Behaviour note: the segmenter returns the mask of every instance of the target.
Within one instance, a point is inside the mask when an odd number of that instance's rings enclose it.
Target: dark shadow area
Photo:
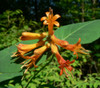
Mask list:
[[[17,83],[21,83],[21,80],[22,76],[17,76],[19,77],[15,77],[11,79],[14,80],[13,84],[15,85]],[[9,80],[7,80],[5,81],[0,82],[0,88],[9,88],[7,87],[3,86],[9,83]]]

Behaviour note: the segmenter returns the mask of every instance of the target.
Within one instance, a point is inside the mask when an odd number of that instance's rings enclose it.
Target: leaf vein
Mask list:
[[[95,22],[93,21],[80,27],[76,30],[71,33],[64,38],[62,39],[64,40],[76,32],[82,28],[90,24],[91,23]]]

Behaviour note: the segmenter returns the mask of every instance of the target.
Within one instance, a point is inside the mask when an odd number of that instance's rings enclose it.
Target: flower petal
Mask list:
[[[77,41],[76,45],[79,45],[81,41],[81,38],[79,38],[78,43]]]
[[[47,19],[48,18],[44,16],[45,17],[43,17],[39,20],[43,21]]]
[[[47,12],[45,13],[47,17],[50,15],[50,12]]]
[[[62,48],[64,48],[68,50],[73,51],[73,54],[77,56],[76,58],[78,59],[78,54],[76,53],[89,54],[89,50],[87,50],[81,46],[80,41],[81,43],[81,39],[79,38],[78,42],[75,44],[70,44],[67,46]]]
[[[73,69],[73,67],[69,65],[65,67],[68,69],[66,70],[72,71]]]
[[[61,69],[60,72],[60,77],[63,73],[63,69]]]
[[[59,22],[55,21],[52,23],[58,27],[60,26]]]
[[[46,19],[43,23],[44,25],[48,25],[48,23]]]
[[[59,14],[55,14],[57,15],[54,15],[52,20],[54,21],[61,17]]]
[[[61,69],[60,74],[61,76],[64,70],[65,73],[67,77],[68,74],[65,70],[65,68],[69,71],[71,72],[73,68],[73,67],[70,66],[70,64],[74,63],[75,60],[71,61],[67,60],[67,61],[63,59],[63,57],[58,53],[60,52],[56,53],[56,57],[60,66],[58,67]]]

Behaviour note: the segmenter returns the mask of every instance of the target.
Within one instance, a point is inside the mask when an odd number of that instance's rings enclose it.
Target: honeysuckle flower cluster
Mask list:
[[[82,47],[80,43],[81,41],[80,37],[79,40],[76,44],[69,44],[69,42],[67,41],[61,40],[57,38],[54,34],[54,33],[53,29],[54,25],[58,27],[60,26],[59,22],[55,20],[58,20],[56,19],[60,18],[60,15],[59,14],[53,15],[53,11],[50,7],[49,12],[46,12],[46,16],[42,17],[41,20],[42,22],[43,20],[43,25],[47,25],[48,27],[48,33],[45,32],[41,33],[35,33],[27,32],[23,32],[21,37],[19,38],[24,41],[27,40],[31,40],[38,39],[39,41],[37,43],[33,44],[21,44],[17,45],[17,49],[18,49],[16,53],[15,52],[13,56],[18,56],[25,59],[25,61],[21,63],[23,63],[23,64],[21,68],[26,67],[25,73],[26,72],[27,72],[29,68],[33,67],[31,66],[37,67],[39,66],[35,65],[36,62],[39,57],[49,48],[51,48],[51,51],[54,55],[55,53],[55,55],[60,66],[59,65],[60,71],[60,75],[64,74],[63,73],[63,72],[67,75],[65,76],[69,76],[69,75],[66,71],[65,69],[67,69],[70,73],[73,69],[74,68],[70,65],[75,62],[75,60],[69,61],[70,60],[65,60],[60,54],[58,49],[58,45],[59,46],[65,49],[72,51],[74,55],[75,54],[77,57],[78,60],[78,53],[87,54],[88,54],[88,50],[86,50]],[[24,55],[31,51],[34,50],[33,55],[29,56],[30,55]],[[45,40],[43,39],[46,38]]]

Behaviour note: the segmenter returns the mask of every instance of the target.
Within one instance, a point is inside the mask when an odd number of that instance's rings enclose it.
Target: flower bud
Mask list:
[[[41,41],[43,40],[40,41],[35,44],[20,44],[16,47],[18,48],[17,54],[18,52],[17,56],[20,56],[25,59],[29,59],[31,57],[29,56],[25,56],[23,55],[30,51],[40,46],[44,45],[45,41]]]
[[[39,55],[44,53],[50,46],[50,44],[48,42],[47,44],[35,50],[34,49],[34,54]]]
[[[20,44],[16,47],[19,49],[23,51],[28,51],[29,49],[29,51],[38,47],[44,45],[45,41],[42,40],[34,44]]]
[[[51,44],[51,49],[52,53],[56,54],[58,52],[58,48],[52,41]]]
[[[46,32],[40,33],[42,34],[37,33],[25,32],[23,32],[21,37],[19,38],[22,40],[31,40],[38,39],[42,39],[47,36],[47,33]]]

